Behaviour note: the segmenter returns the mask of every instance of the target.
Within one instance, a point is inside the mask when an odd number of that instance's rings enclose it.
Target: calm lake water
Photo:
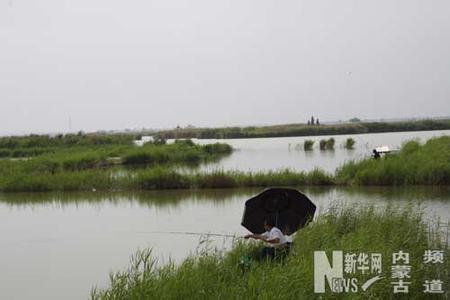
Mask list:
[[[130,256],[139,249],[152,248],[154,256],[160,264],[172,259],[178,262],[190,254],[200,250],[206,245],[228,250],[233,240],[229,238],[209,237],[210,242],[199,245],[200,235],[165,234],[160,231],[211,233],[244,235],[246,231],[240,224],[245,200],[258,193],[262,189],[229,189],[225,190],[180,191],[160,191],[141,193],[70,193],[0,194],[0,299],[87,299],[93,286],[107,287],[109,282],[108,272],[123,270],[128,267]],[[338,147],[333,153],[323,153],[316,149],[310,154],[288,148],[288,144],[300,143],[305,138],[289,138],[246,140],[226,140],[238,150],[213,167],[247,170],[273,169],[287,167],[298,169],[312,169],[315,165],[331,171],[347,158],[359,158],[367,155],[366,148],[370,151],[373,145],[386,144],[395,148],[405,140],[418,137],[424,140],[431,136],[446,134],[450,131],[361,135],[351,136],[357,140],[357,148],[350,153]],[[450,189],[424,187],[384,188],[306,188],[299,187],[318,207],[318,213],[324,212],[333,203],[367,203],[379,206],[391,203],[402,205],[422,203],[427,218],[450,220]],[[337,145],[348,136],[336,136]]]
[[[372,155],[372,149],[386,144],[391,149],[399,149],[403,142],[414,139],[424,142],[430,138],[445,135],[450,135],[450,130],[437,131],[402,132],[386,133],[364,134],[304,137],[267,138],[247,139],[231,139],[217,140],[213,139],[203,140],[196,140],[196,143],[205,144],[219,142],[230,144],[235,149],[234,153],[218,162],[201,167],[205,170],[218,169],[231,170],[252,171],[271,170],[284,168],[288,168],[300,171],[305,170],[309,171],[317,167],[330,172],[334,172],[336,168],[346,161],[356,159],[361,159]],[[334,150],[323,151],[319,150],[319,140],[333,137],[336,141]],[[315,141],[313,151],[303,151],[303,144],[306,139],[310,139]],[[347,150],[342,146],[347,138],[353,138],[356,142],[353,150]]]

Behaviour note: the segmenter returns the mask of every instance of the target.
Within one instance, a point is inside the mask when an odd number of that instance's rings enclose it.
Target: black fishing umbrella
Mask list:
[[[276,226],[286,233],[291,234],[295,232],[313,218],[316,207],[309,198],[295,189],[283,188],[269,188],[252,198],[246,201],[244,212],[241,224],[251,232],[255,234],[260,234],[265,232],[264,226],[264,220],[270,219],[274,220]]]

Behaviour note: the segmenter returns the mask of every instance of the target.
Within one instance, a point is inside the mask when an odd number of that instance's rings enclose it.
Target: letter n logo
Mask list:
[[[325,251],[314,251],[314,293],[325,293],[325,279],[326,277],[329,287],[333,292],[333,278],[343,278],[343,251],[332,251],[332,267],[330,264]]]

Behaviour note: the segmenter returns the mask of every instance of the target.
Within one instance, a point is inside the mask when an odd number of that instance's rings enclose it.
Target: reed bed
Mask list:
[[[116,170],[86,170],[75,172],[44,173],[37,176],[31,176],[25,173],[0,177],[0,191],[7,192],[78,191],[89,191],[93,190],[100,191],[145,190],[178,189],[197,189],[251,187],[280,186],[323,185],[333,185],[332,176],[320,170],[316,170],[309,172],[296,172],[289,170],[283,170],[267,172],[253,172],[224,171],[218,170],[206,173],[182,173],[162,167],[155,167],[128,172],[124,172],[119,176]]]
[[[129,269],[110,274],[110,286],[105,289],[94,288],[91,293],[91,299],[318,299],[393,299],[400,296],[394,293],[391,281],[391,262],[392,254],[399,251],[408,252],[410,256],[411,276],[408,294],[403,295],[405,299],[425,299],[423,282],[431,278],[439,278],[444,281],[449,278],[450,260],[446,259],[444,264],[429,266],[423,264],[423,253],[429,249],[441,249],[445,251],[445,257],[449,257],[450,251],[444,248],[438,236],[427,236],[426,232],[429,225],[425,222],[420,208],[414,207],[401,208],[394,206],[379,208],[361,205],[352,207],[336,204],[333,208],[318,217],[316,221],[297,232],[294,241],[294,249],[286,259],[281,261],[263,261],[253,260],[248,270],[243,272],[239,265],[240,259],[244,256],[252,256],[259,251],[261,244],[245,242],[236,239],[232,250],[228,252],[213,248],[203,250],[187,258],[180,264],[171,263],[157,267],[156,259],[152,257],[151,250],[143,250],[133,256]],[[328,287],[325,294],[314,294],[314,251],[325,250],[331,260],[331,251],[381,253],[382,257],[382,275],[386,277],[374,284],[366,292],[333,294]],[[360,285],[370,277],[359,273],[355,275]],[[445,299],[445,295],[434,295],[435,299]]]

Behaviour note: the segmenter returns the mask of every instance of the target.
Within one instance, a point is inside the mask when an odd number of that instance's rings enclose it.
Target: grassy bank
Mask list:
[[[220,158],[231,153],[232,149],[230,145],[224,144],[197,145],[188,140],[186,141],[177,141],[176,143],[168,145],[162,145],[146,144],[140,148],[134,148],[124,153],[122,162],[125,164],[150,164],[155,165],[173,163],[186,163],[190,164],[209,161],[216,158]]]
[[[222,145],[202,146],[180,144],[143,147],[135,150],[124,161],[147,164],[145,169],[100,168],[109,162],[98,153],[82,154],[59,159],[44,156],[26,161],[14,161],[6,160],[0,161],[0,191],[8,192],[33,191],[89,191],[94,189],[104,191],[131,190],[186,189],[253,187],[280,186],[348,185],[448,185],[450,181],[450,136],[431,139],[422,145],[414,141],[407,142],[399,152],[377,160],[370,158],[364,160],[347,162],[332,175],[318,169],[308,172],[285,170],[262,172],[215,171],[204,173],[195,172],[191,173],[179,172],[170,167],[175,162],[191,162],[226,153],[228,148]]]
[[[240,127],[208,128],[179,128],[171,130],[159,131],[157,135],[163,138],[189,138],[212,139],[241,138],[287,137],[300,136],[312,136],[329,135],[352,134],[390,132],[411,131],[436,130],[441,130],[450,129],[450,119],[442,120],[426,120],[414,121],[392,122],[363,122],[328,125],[288,124],[284,125]]]
[[[102,168],[114,165],[139,165],[152,166],[156,165],[193,164],[217,159],[229,154],[233,151],[230,146],[225,144],[197,145],[187,142],[180,142],[173,144],[158,144],[148,143],[141,147],[130,145],[124,145],[84,146],[60,148],[57,151],[19,160],[0,159],[0,175],[7,175],[8,171],[13,171],[11,175],[15,175],[19,173],[38,174],[44,174],[48,173],[53,174],[69,171],[77,171]]]
[[[399,153],[390,155],[378,160],[372,159],[367,159],[360,161],[351,161],[346,163],[336,171],[335,177],[336,183],[347,184],[372,185],[405,185],[410,184],[441,185],[450,184],[450,136],[442,136],[444,137],[434,138],[429,140],[423,145],[416,141],[410,141],[403,145]]]
[[[244,273],[238,268],[241,256],[252,254],[261,247],[254,243],[250,245],[237,241],[231,252],[208,251],[189,257],[179,265],[172,264],[156,267],[150,251],[143,251],[134,256],[129,270],[112,274],[110,287],[104,290],[93,289],[92,299],[389,299],[393,298],[406,299],[425,299],[427,295],[423,293],[423,282],[431,278],[444,280],[449,279],[450,261],[445,259],[445,264],[426,265],[422,262],[424,251],[430,249],[443,249],[438,237],[434,236],[428,237],[426,233],[427,227],[419,210],[413,208],[401,209],[389,206],[382,209],[362,206],[358,207],[336,208],[323,215],[319,216],[318,220],[296,233],[293,251],[284,262],[253,261],[249,270]],[[386,277],[374,284],[365,292],[332,295],[328,287],[325,295],[314,294],[314,259],[313,252],[320,250],[326,251],[330,260],[332,250],[341,250],[345,253],[382,253],[382,274]],[[410,254],[411,282],[408,295],[394,295],[391,280],[391,258],[393,253],[401,250]],[[373,276],[356,273],[359,289],[362,283]],[[444,299],[445,295],[435,295],[435,299]],[[445,255],[447,259],[450,252],[447,248]],[[448,282],[443,287],[448,290]]]
[[[81,132],[77,134],[60,134],[52,136],[48,135],[10,136],[12,137],[0,137],[0,157],[11,157],[15,158],[24,157],[32,157],[50,153],[55,153],[64,149],[72,149],[76,148],[80,149],[119,146],[131,146],[136,137],[135,135],[115,134],[85,134]]]
[[[288,170],[284,170],[269,172],[232,172],[216,171],[208,173],[182,173],[161,167],[131,171],[115,170],[86,170],[75,172],[43,173],[38,176],[32,176],[24,172],[7,176],[0,176],[0,191],[7,192],[80,191],[89,191],[93,190],[100,191],[145,190],[176,189],[234,188],[241,187],[289,186],[316,185],[331,185],[333,181],[331,176],[319,170],[308,172],[295,172]]]
[[[146,143],[141,147],[135,146],[133,142],[137,137],[133,135],[105,135],[83,134],[75,135],[71,134],[54,136],[42,135],[35,135],[19,137],[0,137],[0,158],[21,158],[32,159],[38,163],[40,159],[57,163],[70,170],[79,169],[76,165],[80,162],[81,169],[93,168],[95,164],[106,165],[111,163],[107,158],[121,158],[120,163],[127,164],[155,164],[187,162],[192,163],[232,153],[232,148],[227,144],[195,145],[191,140],[176,140],[174,144],[167,144],[162,139]]]

